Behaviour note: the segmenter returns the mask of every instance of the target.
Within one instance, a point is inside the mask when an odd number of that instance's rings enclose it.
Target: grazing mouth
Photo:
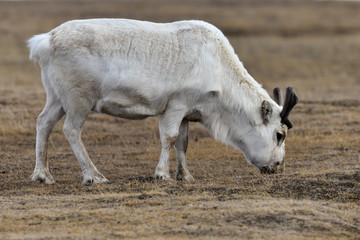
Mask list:
[[[284,166],[278,166],[274,168],[267,166],[263,167],[260,167],[259,169],[261,174],[271,174],[282,173],[284,168],[282,167]]]
[[[268,166],[265,167],[263,167],[259,168],[261,174],[274,174],[275,172],[276,171]]]

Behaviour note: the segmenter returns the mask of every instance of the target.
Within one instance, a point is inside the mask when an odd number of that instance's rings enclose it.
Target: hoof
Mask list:
[[[50,184],[54,184],[55,182],[55,181],[50,173],[48,169],[36,169],[31,176],[31,180],[35,182]]]
[[[177,173],[176,176],[176,180],[181,181],[191,181],[195,180],[193,176],[189,173],[183,174],[185,173]]]
[[[161,180],[170,180],[171,178],[169,174],[163,174],[155,173],[155,178]]]
[[[113,182],[110,181],[101,174],[97,174],[96,176],[88,176],[84,177],[84,179],[82,183],[85,185],[90,185],[94,183],[107,183],[109,184]]]
[[[166,180],[170,180],[171,178],[168,168],[160,167],[158,165],[155,171],[155,179]]]

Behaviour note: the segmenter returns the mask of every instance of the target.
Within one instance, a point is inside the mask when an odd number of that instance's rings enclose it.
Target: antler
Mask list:
[[[274,89],[273,92],[274,99],[277,104],[281,106],[283,105],[283,99],[281,89],[277,87],[277,88]]]
[[[286,92],[286,94],[283,108],[280,114],[281,120],[281,122],[287,126],[289,130],[290,129],[293,127],[293,126],[288,117],[291,111],[298,101],[298,96],[297,96],[293,87],[287,87]],[[275,88],[273,92],[275,101],[280,105],[282,105],[282,96],[281,91],[279,88]]]

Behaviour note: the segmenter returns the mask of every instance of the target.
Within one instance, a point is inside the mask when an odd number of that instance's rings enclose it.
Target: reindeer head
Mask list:
[[[280,88],[274,88],[274,100],[280,106],[276,106],[272,103],[266,100],[262,101],[260,112],[263,123],[257,126],[248,133],[243,150],[248,161],[259,169],[262,174],[269,174],[282,172],[284,168],[285,142],[285,139],[287,135],[287,131],[293,127],[293,126],[288,117],[291,111],[298,101],[297,95],[292,87],[288,87],[286,91],[285,102],[283,100]]]

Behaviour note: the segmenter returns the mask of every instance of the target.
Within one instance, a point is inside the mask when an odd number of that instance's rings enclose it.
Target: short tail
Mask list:
[[[29,39],[27,43],[30,50],[30,54],[29,58],[33,61],[39,63],[45,62],[49,60],[51,51],[50,42],[50,35],[47,33],[42,34],[36,35]]]

